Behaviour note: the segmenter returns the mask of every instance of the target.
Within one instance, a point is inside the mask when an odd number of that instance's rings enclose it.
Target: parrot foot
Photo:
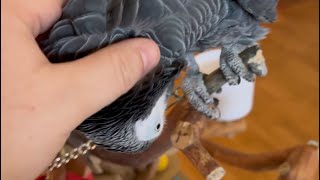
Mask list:
[[[214,119],[219,118],[220,114],[220,113],[217,107],[218,103],[218,100],[211,97],[207,90],[206,86],[204,84],[203,77],[201,73],[197,73],[192,75],[191,74],[187,75],[184,81],[182,86],[187,98],[188,99],[190,104],[198,111],[205,114],[208,118]]]
[[[236,85],[240,84],[241,78],[242,78],[250,82],[256,81],[255,80],[255,74],[248,69],[239,56],[235,53],[231,51],[224,49],[223,49],[221,53],[220,62],[220,68],[224,75],[230,85]]]

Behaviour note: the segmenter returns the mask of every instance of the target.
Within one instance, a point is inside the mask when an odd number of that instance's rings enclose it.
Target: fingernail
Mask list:
[[[144,70],[146,73],[153,69],[158,63],[159,61],[160,55],[158,46],[154,43],[148,43],[150,42],[146,43],[150,46],[143,45],[145,46],[141,47],[140,46],[140,51],[141,55],[144,65]]]

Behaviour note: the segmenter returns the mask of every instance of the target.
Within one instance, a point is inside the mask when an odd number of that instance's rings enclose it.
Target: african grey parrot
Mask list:
[[[42,49],[52,63],[75,60],[94,52],[101,48],[128,38],[141,37],[150,38],[158,44],[161,54],[161,59],[158,66],[137,83],[134,87],[115,101],[87,119],[77,128],[89,139],[108,150],[123,152],[140,152],[147,148],[161,132],[165,125],[164,114],[168,97],[172,90],[173,81],[183,68],[187,68],[187,74],[183,84],[183,88],[189,101],[194,108],[212,118],[216,118],[217,110],[209,107],[214,101],[208,93],[204,84],[202,76],[192,54],[210,48],[221,47],[220,67],[229,83],[235,85],[239,83],[241,77],[249,81],[253,81],[255,76],[241,61],[238,54],[249,46],[256,45],[258,41],[264,38],[268,31],[259,24],[273,22],[276,18],[276,7],[278,0],[70,0],[63,10],[61,18],[52,28],[47,39],[41,43]]]

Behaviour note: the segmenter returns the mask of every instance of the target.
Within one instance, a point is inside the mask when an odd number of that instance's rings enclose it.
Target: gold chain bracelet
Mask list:
[[[61,156],[59,156],[49,165],[46,176],[46,180],[49,180],[50,178],[50,174],[54,169],[59,168],[63,165],[67,164],[70,160],[74,160],[78,158],[80,155],[84,155],[88,153],[88,151],[93,150],[97,147],[96,146],[92,141],[89,141],[85,143],[80,145],[79,147],[73,149],[72,151]]]

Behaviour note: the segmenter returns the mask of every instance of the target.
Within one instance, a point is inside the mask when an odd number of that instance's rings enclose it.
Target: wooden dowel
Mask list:
[[[192,144],[184,149],[181,150],[184,154],[200,172],[201,174],[205,176],[207,180],[215,180],[222,179],[225,173],[224,169],[217,164],[210,155],[199,142]]]
[[[298,170],[302,168],[301,164],[310,163],[308,165],[311,170],[309,171],[313,171],[317,168],[317,164],[319,160],[318,155],[319,148],[312,145],[302,145],[282,150],[271,152],[255,154],[251,154],[243,153],[233,150],[224,147],[211,142],[207,140],[201,140],[202,143],[212,157],[213,157],[221,162],[227,163],[233,166],[249,170],[256,171],[273,170],[283,166],[284,163],[289,163],[291,169],[286,173],[281,174],[289,174],[290,170],[291,173],[292,167],[297,167]],[[313,159],[311,164],[310,162],[311,156]]]
[[[223,168],[218,165],[218,164],[201,144],[200,141],[200,132],[203,127],[203,121],[199,121],[194,124],[187,122],[179,122],[176,132],[172,136],[172,142],[173,146],[181,150],[184,154],[193,164],[207,180],[220,180],[224,176],[225,172]]]
[[[319,165],[319,149],[317,146],[310,144],[310,145],[297,149],[288,155],[286,162],[281,165],[280,171],[280,175],[279,180],[311,180],[315,179],[316,173],[320,171],[318,171]]]
[[[203,138],[222,137],[227,137],[234,136],[234,135],[245,131],[247,127],[246,121],[243,118],[242,120],[238,120],[233,122],[222,122],[207,120],[206,123],[206,127],[203,131],[201,137]]]
[[[256,45],[249,48],[248,48],[239,54],[239,56],[247,67],[251,70],[257,75],[260,76],[264,76],[266,75],[266,71],[265,60],[262,54],[262,50],[259,48],[260,47]],[[224,76],[221,70],[219,69],[218,69],[208,75],[205,75],[204,78],[205,85],[209,94],[216,92],[225,84],[227,83],[227,81]],[[250,63],[250,68],[249,66]]]

